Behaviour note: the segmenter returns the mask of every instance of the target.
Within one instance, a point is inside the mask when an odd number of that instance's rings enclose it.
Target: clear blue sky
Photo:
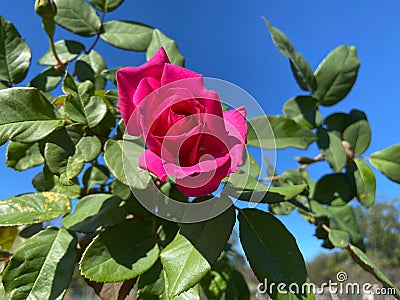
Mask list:
[[[186,60],[186,66],[206,76],[224,79],[239,85],[253,95],[268,114],[280,114],[283,103],[291,97],[301,93],[292,77],[288,63],[274,48],[261,17],[265,16],[272,24],[285,32],[299,51],[308,59],[312,67],[316,67],[329,51],[341,44],[353,45],[357,47],[361,65],[358,79],[351,94],[336,107],[324,110],[325,115],[338,109],[345,112],[357,108],[366,112],[373,130],[372,142],[367,154],[400,142],[398,121],[400,96],[399,56],[400,50],[400,4],[397,0],[379,1],[355,1],[279,0],[229,1],[225,0],[181,1],[140,1],[126,0],[122,6],[106,18],[138,21],[159,28],[165,33],[176,40]],[[33,50],[32,66],[28,76],[29,80],[43,68],[35,63],[48,48],[46,37],[41,27],[39,18],[33,12],[33,0],[11,1],[1,1],[0,14],[14,23]],[[0,199],[33,190],[30,180],[41,168],[23,173],[19,173],[5,167],[5,147],[0,147]],[[306,259],[310,259],[320,251],[320,241],[313,237],[314,228],[295,215],[282,219],[295,236]],[[96,49],[107,58],[108,67],[143,64],[144,54],[117,50],[100,41]],[[400,195],[400,187],[377,173],[378,194],[393,197]],[[278,153],[278,172],[297,166],[292,157],[302,152],[296,150],[286,150]],[[57,27],[56,40],[74,37]],[[310,167],[311,174],[317,179],[325,170],[318,167]],[[316,155],[317,149],[312,147],[307,155]],[[88,38],[83,41],[88,47],[94,38]]]

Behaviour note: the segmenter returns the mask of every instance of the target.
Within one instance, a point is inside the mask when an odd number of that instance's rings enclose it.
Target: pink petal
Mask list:
[[[161,80],[161,85],[163,86],[176,81],[189,78],[202,78],[202,75],[182,67],[172,64],[166,64],[164,70]]]
[[[140,157],[138,161],[138,164],[140,168],[147,170],[157,176],[163,182],[167,180],[167,174],[164,168],[161,158],[149,150],[145,150]]]

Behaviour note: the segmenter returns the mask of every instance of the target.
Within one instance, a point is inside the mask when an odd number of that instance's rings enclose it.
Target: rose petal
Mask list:
[[[140,157],[138,161],[138,164],[140,168],[147,170],[157,176],[163,182],[167,180],[167,176],[168,176],[164,168],[163,163],[161,158],[154,153],[149,150],[145,150]]]

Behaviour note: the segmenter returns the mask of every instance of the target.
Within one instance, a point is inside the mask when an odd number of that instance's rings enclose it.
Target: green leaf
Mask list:
[[[291,147],[302,149],[306,149],[310,144],[316,140],[316,136],[311,130],[296,123],[294,121],[283,116],[261,116],[249,120],[249,128],[247,136],[247,144],[251,146],[260,147],[266,149],[279,149]],[[272,135],[270,128],[272,129]]]
[[[400,297],[400,291],[381,271],[369,257],[361,250],[357,247],[353,245],[349,245],[349,247],[352,253],[357,259],[361,264],[363,266],[367,269],[369,269],[373,271],[374,275],[375,276],[382,282],[389,287],[390,287],[394,288],[396,295],[397,299],[398,298]]]
[[[6,162],[7,166],[19,171],[22,171],[39,165],[44,162],[43,158],[39,150],[38,143],[31,144],[27,144],[16,142],[10,141],[7,147],[7,152],[6,156],[7,160]]]
[[[348,233],[346,231],[334,229],[330,229],[329,233],[328,234],[329,240],[332,244],[334,247],[343,248],[347,247],[349,243],[350,237]]]
[[[347,155],[345,149],[342,144],[342,142],[339,137],[335,134],[331,132],[326,131],[326,129],[320,127],[317,133],[318,139],[317,143],[319,148],[325,159],[329,164],[332,169],[336,172],[340,172],[345,166],[347,161]]]
[[[65,61],[71,61],[77,57],[84,49],[84,45],[76,41],[70,40],[62,40],[55,42],[55,49],[59,58],[62,62]],[[38,63],[42,65],[55,66],[58,64],[51,49],[48,49],[46,53],[39,59]]]
[[[310,205],[314,213],[318,216],[325,216],[329,218],[329,225],[330,229],[335,229],[344,231],[348,233],[350,237],[350,242],[360,248],[365,249],[363,241],[363,237],[359,229],[357,221],[355,217],[354,212],[352,207],[348,205],[338,206],[331,206],[327,207],[317,202],[312,200]]]
[[[400,183],[400,144],[397,144],[383,150],[378,151],[372,154],[370,158],[370,163],[387,177],[391,180],[395,182]]]
[[[77,85],[77,90],[70,93],[70,94],[65,101],[65,114],[70,118],[75,121],[80,123],[84,123],[88,124],[92,128],[99,124],[105,116],[107,112],[107,107],[105,103],[102,98],[98,96],[94,96],[95,87],[90,81],[86,81]]]
[[[106,80],[110,80],[114,85],[117,85],[116,76],[116,72],[123,67],[119,67],[115,68],[104,70],[101,73],[101,74]]]
[[[84,36],[91,36],[97,33],[101,26],[101,21],[95,10],[84,0],[54,0],[57,8],[57,14],[54,19],[56,23],[68,30],[74,33]]]
[[[103,31],[100,38],[111,45],[119,48],[127,50],[140,51],[146,51],[152,38],[152,33],[154,29],[146,25],[140,23],[134,22],[122,21],[115,20],[104,23],[103,27]]]
[[[69,183],[69,185],[65,185],[61,183],[59,177],[51,173],[47,166],[43,167],[43,172],[38,173],[32,180],[32,184],[38,192],[45,192],[47,191],[62,194],[72,199],[76,198],[80,196],[81,192],[80,186],[76,182]]]
[[[371,139],[371,130],[366,116],[364,112],[357,110],[352,110],[348,116],[346,120],[346,127],[343,132],[343,140],[348,141],[350,145],[353,150],[355,155],[359,155],[363,153],[368,149]]]
[[[214,218],[203,222],[187,224],[182,224],[180,231],[175,238],[161,253],[161,261],[165,270],[168,283],[168,295],[172,298],[194,286],[211,269],[211,265],[216,261],[221,252],[225,247],[233,228],[235,221],[235,210],[231,205],[226,211]]]
[[[37,223],[54,219],[70,210],[70,199],[66,196],[61,194],[50,192],[44,192],[38,193],[25,194],[0,201],[0,225],[6,226],[21,225]]]
[[[128,185],[126,175],[132,178],[129,182],[129,186],[139,189],[145,189],[151,178],[147,171],[138,167],[138,159],[144,150],[144,146],[134,141],[108,140],[105,145],[104,152],[104,157],[106,164],[114,176],[121,182]],[[122,147],[124,147],[124,152],[123,154]],[[129,172],[126,174],[125,176],[125,172]]]
[[[57,86],[61,81],[64,74],[64,72],[61,68],[59,69],[54,69],[53,67],[49,67],[45,69],[39,74],[34,78],[32,80],[29,85],[33,87],[35,87],[42,91],[47,92],[52,90],[56,88]]]
[[[77,239],[66,230],[51,227],[40,232],[28,240],[20,247],[16,250],[3,274],[3,281],[6,293],[6,299],[13,300],[38,299],[61,299],[65,293],[71,280],[73,274],[76,256],[76,249]]]
[[[65,172],[68,164],[68,159],[75,154],[77,144],[82,137],[83,133],[82,126],[75,124],[60,128],[49,136],[46,142],[44,149],[44,154],[45,162],[49,169],[53,174],[59,175]]]
[[[82,54],[78,59],[75,64],[75,73],[81,82],[88,80],[92,82],[95,85],[96,89],[102,89],[105,87],[106,81],[101,75],[102,71],[106,69],[106,63],[103,58],[99,53],[92,49],[88,54]]]
[[[355,195],[355,191],[353,186],[347,175],[342,173],[338,173],[336,174],[329,174],[324,176],[316,183],[314,192],[312,198],[323,204],[334,205],[343,205],[351,200]]]
[[[225,299],[228,300],[250,300],[250,292],[246,282],[242,274],[238,271],[234,269],[232,269],[230,275],[227,288],[225,295]]]
[[[56,129],[64,124],[64,120],[60,120],[53,106],[45,99],[37,89],[33,88],[12,88],[0,90],[0,145],[4,143],[7,139],[18,142],[30,143],[41,140]]]
[[[264,18],[265,23],[268,27],[270,34],[274,44],[280,53],[285,57],[289,58],[292,70],[296,80],[301,89],[308,91],[314,91],[317,87],[317,83],[312,70],[308,62],[298,53],[285,34],[278,29],[274,27]]]
[[[87,137],[82,137],[76,146],[75,154],[68,158],[67,166],[66,170],[68,179],[71,179],[77,176],[82,171],[85,162],[90,162],[96,159],[99,154],[100,154],[102,146],[100,141],[97,137],[93,136],[85,136]]]
[[[19,83],[25,78],[31,62],[31,51],[28,45],[11,22],[7,21],[0,15],[0,80],[14,84]]]
[[[375,201],[376,187],[376,179],[373,170],[369,166],[363,159],[359,158],[355,158],[353,162],[349,166],[349,172],[353,174],[355,181],[356,188],[357,192],[357,198],[361,204],[368,208],[373,205]]]
[[[342,45],[331,52],[321,63],[318,67],[315,73],[315,78],[316,78],[318,86],[312,96],[320,101],[321,105],[328,106],[334,105],[340,101],[350,92],[357,77],[358,70],[361,62],[358,60],[356,48],[351,46]]]
[[[152,35],[152,37],[147,49],[146,56],[146,60],[150,60],[161,47],[163,47],[167,54],[169,59],[172,64],[178,65],[183,67],[185,62],[184,58],[180,52],[176,42],[165,35],[157,29],[154,29]]]
[[[90,0],[91,3],[94,7],[100,11],[105,12],[110,12],[114,10],[120,6],[124,1],[125,0]]]
[[[99,227],[109,227],[122,222],[125,218],[126,212],[122,205],[122,200],[118,197],[108,194],[93,194],[84,197],[78,201],[74,213],[65,216],[62,221],[64,227],[72,230],[87,233],[95,232]]]
[[[291,99],[286,102],[283,108],[283,110],[286,116],[294,121],[300,125],[311,129],[316,127],[320,125],[322,121],[322,117],[318,109],[318,105],[317,100],[311,97],[307,96],[298,96]]]
[[[262,282],[266,279],[269,284],[285,283],[287,287],[292,283],[296,283],[300,286],[307,281],[307,272],[305,266],[304,260],[293,236],[277,218],[270,214],[256,209],[244,209],[239,211],[238,219],[239,223],[240,239],[248,261],[259,281]],[[277,292],[276,287],[266,287],[268,293],[271,289],[273,299],[301,299],[300,295],[291,295]]]
[[[146,272],[141,275],[140,276],[137,283],[138,289],[137,300],[157,300],[161,298],[160,296],[164,294],[164,285],[165,287],[164,279],[164,274],[160,260],[156,260],[158,261]]]
[[[127,220],[122,223],[109,228],[102,232],[96,237],[86,250],[80,263],[81,272],[87,278],[93,281],[100,282],[117,282],[127,280],[135,277],[150,269],[157,260],[159,253],[159,247],[151,237],[150,233],[143,229],[143,225],[139,220]]]
[[[101,165],[93,165],[85,171],[82,178],[82,182],[84,186],[86,192],[88,192],[92,186],[96,185],[97,184],[101,185],[106,183],[109,178],[110,173],[108,169],[105,166]]]

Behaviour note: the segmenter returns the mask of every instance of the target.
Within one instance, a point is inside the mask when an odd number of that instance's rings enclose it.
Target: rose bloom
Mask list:
[[[246,111],[243,107],[223,112],[219,95],[214,91],[205,89],[201,75],[187,69],[171,64],[164,49],[160,48],[153,58],[141,66],[121,68],[117,73],[119,100],[118,106],[125,124],[127,133],[136,136],[143,136],[148,148],[142,154],[138,163],[140,167],[151,172],[162,181],[166,181],[169,175],[175,178],[177,188],[187,196],[201,196],[209,194],[217,190],[223,178],[236,171],[241,164],[246,139],[247,127],[245,119]]]

